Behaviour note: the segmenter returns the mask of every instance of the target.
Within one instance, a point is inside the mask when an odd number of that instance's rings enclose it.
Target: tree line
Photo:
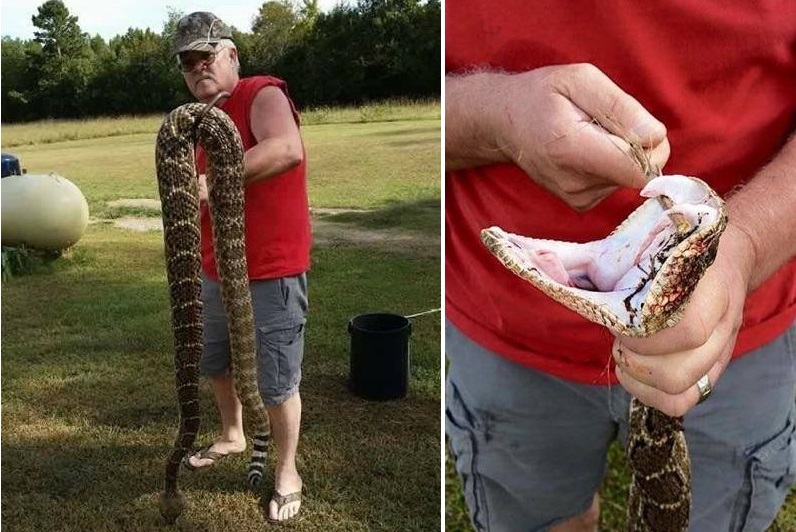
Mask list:
[[[358,0],[356,4],[338,5],[328,13],[319,12],[317,0],[302,0],[298,5],[289,0],[275,0],[264,2],[254,17],[251,33],[232,28],[233,39],[239,49],[242,76],[267,73],[285,79],[298,107],[360,103],[391,98],[438,98],[440,94],[440,0]],[[170,49],[172,29],[185,13],[169,10],[161,32],[133,29],[106,42],[100,35],[90,36],[80,30],[78,17],[71,15],[62,0],[46,0],[31,19],[36,29],[31,40],[2,38],[2,122],[16,122],[50,118],[73,118],[165,112],[191,99]]]

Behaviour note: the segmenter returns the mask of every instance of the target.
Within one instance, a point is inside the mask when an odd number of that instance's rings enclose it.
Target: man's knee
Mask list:
[[[599,496],[595,494],[590,507],[584,512],[578,515],[568,519],[552,527],[549,532],[594,532],[598,529],[600,509]]]
[[[291,398],[298,397],[299,389],[298,382],[296,385],[282,393],[268,393],[261,389],[261,395],[264,405],[268,408],[274,408],[279,407],[287,403]]]

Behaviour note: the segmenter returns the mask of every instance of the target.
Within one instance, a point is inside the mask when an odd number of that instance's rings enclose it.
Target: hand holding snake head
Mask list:
[[[641,402],[672,416],[681,416],[700,401],[700,393],[695,383],[706,374],[710,383],[715,386],[730,360],[743,316],[743,310],[754,258],[753,249],[744,232],[730,224],[722,235],[715,260],[695,288],[679,322],[646,338],[636,338],[620,335],[616,337],[612,351],[617,367],[617,376],[624,387]]]
[[[640,188],[646,183],[644,173],[628,154],[632,151],[628,140],[632,140],[647,153],[651,163],[662,169],[669,157],[670,149],[665,126],[655,118],[635,99],[623,91],[600,70],[589,64],[551,66],[500,78],[500,82],[491,87],[493,99],[503,102],[500,112],[495,113],[494,133],[496,146],[511,161],[523,169],[535,181],[577,210],[585,210],[594,206],[620,186]]]

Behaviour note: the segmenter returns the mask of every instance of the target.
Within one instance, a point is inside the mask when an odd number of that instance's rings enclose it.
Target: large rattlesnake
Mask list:
[[[253,317],[245,254],[243,200],[243,147],[235,125],[225,113],[213,107],[215,101],[208,105],[193,103],[178,107],[165,118],[157,136],[156,153],[157,176],[162,209],[167,277],[170,293],[175,352],[175,375],[180,417],[178,435],[165,467],[165,487],[159,502],[161,515],[172,524],[185,508],[185,500],[178,488],[178,476],[181,463],[192,449],[200,424],[199,389],[199,362],[202,351],[202,314],[200,270],[201,266],[198,187],[194,161],[194,150],[197,142],[203,146],[209,159],[207,177],[217,266],[221,282],[222,301],[228,317],[232,371],[236,391],[243,405],[248,424],[254,427],[255,443],[248,478],[250,486],[255,487],[260,481],[264,464],[264,445],[270,433],[269,419],[258,390]]]
[[[681,176],[663,176],[650,180],[640,194],[649,198],[605,239],[582,244],[535,239],[505,232],[498,227],[485,228],[481,234],[483,243],[504,266],[554,299],[588,319],[606,326],[617,334],[644,337],[677,323],[691,293],[704,272],[713,262],[727,219],[724,203],[702,180]],[[633,532],[680,532],[688,530],[691,486],[690,465],[681,418],[672,418],[633,399],[631,405],[627,451],[632,477],[628,508],[628,529]]]

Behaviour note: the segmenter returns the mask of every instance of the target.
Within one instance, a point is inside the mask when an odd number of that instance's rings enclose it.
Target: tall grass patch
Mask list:
[[[113,137],[149,133],[158,129],[166,113],[162,115],[109,117],[80,120],[50,120],[19,124],[3,124],[2,146],[4,150],[23,146],[107,137]],[[439,120],[441,115],[440,101],[435,100],[392,100],[357,106],[308,108],[301,111],[302,125],[311,125],[341,123],[361,123],[383,121]]]

